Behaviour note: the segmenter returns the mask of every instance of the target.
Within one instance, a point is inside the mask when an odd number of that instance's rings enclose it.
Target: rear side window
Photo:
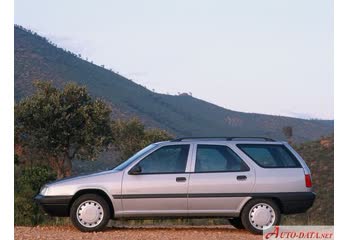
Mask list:
[[[197,150],[195,168],[195,172],[221,172],[242,171],[248,171],[249,169],[248,167],[229,147],[221,145],[197,145]]]
[[[260,166],[266,168],[300,168],[301,166],[299,162],[296,158],[284,145],[264,144],[237,144],[237,147],[243,151],[247,155],[256,163]]]

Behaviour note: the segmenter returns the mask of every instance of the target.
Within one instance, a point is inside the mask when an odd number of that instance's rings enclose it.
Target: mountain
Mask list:
[[[187,94],[183,94],[176,96],[156,93],[114,72],[82,59],[77,55],[58,47],[45,38],[19,26],[15,26],[14,32],[15,40],[15,100],[17,101],[33,93],[32,80],[51,80],[58,87],[65,83],[72,81],[87,87],[92,95],[103,98],[112,105],[114,115],[122,118],[139,117],[147,126],[163,128],[177,136],[216,136],[220,135],[245,136],[266,136],[284,140],[282,130],[283,126],[293,126],[294,140],[300,142],[314,139],[333,133],[333,121],[307,120],[288,117],[232,111],[193,97]]]

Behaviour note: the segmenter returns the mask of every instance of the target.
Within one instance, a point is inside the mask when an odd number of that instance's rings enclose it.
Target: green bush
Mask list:
[[[38,166],[27,168],[21,166],[15,165],[15,177],[14,182],[15,186],[14,191],[14,211],[15,215],[14,217],[15,225],[36,225],[45,221],[46,217],[44,215],[43,211],[37,205],[33,200],[34,196],[38,193],[40,187],[47,182],[55,179],[55,175],[48,167]]]

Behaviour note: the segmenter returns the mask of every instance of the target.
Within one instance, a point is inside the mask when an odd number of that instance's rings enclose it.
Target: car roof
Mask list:
[[[168,141],[158,142],[155,144],[163,145],[167,145],[182,144],[186,143],[187,144],[191,143],[202,144],[232,144],[230,143],[237,144],[285,144],[285,142],[283,141],[277,141],[272,139],[262,138],[261,139],[256,137],[252,138],[246,137],[245,138],[241,137],[234,139],[233,138],[228,140],[227,138],[207,138],[201,137],[199,138],[186,138],[176,139]]]

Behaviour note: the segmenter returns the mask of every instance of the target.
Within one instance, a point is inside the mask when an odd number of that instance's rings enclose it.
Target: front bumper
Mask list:
[[[44,196],[40,194],[37,194],[34,199],[36,203],[38,203],[46,213],[52,216],[67,217],[69,216],[69,209],[72,196]]]

